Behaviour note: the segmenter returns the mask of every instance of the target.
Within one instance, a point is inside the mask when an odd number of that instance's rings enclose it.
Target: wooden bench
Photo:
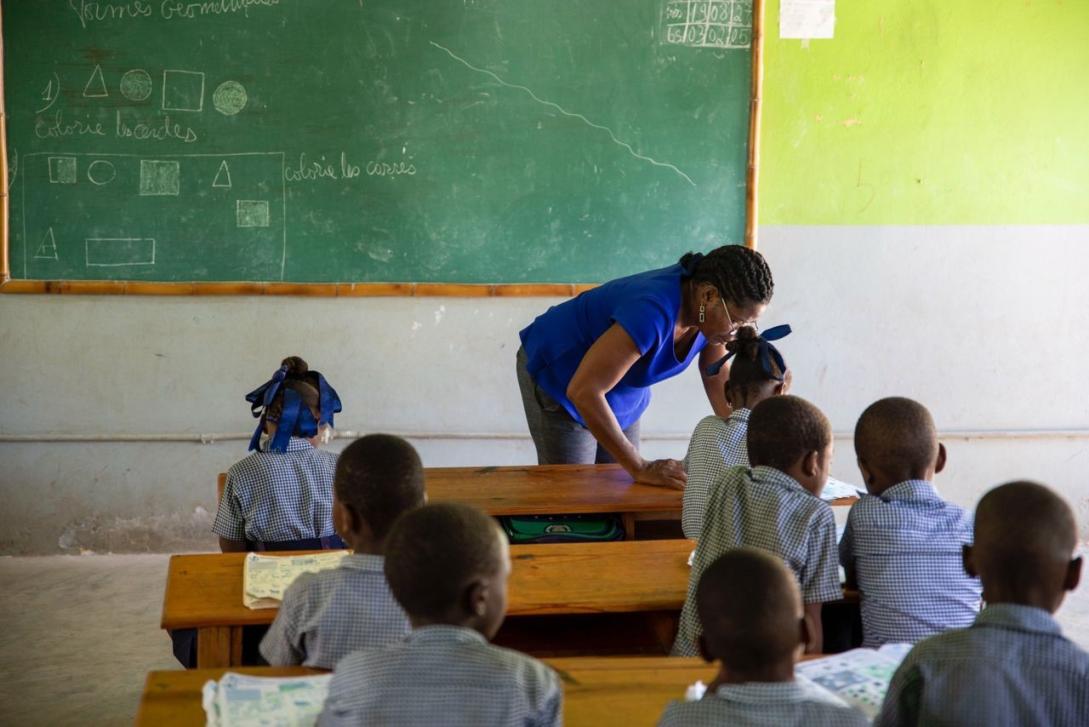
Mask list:
[[[638,520],[680,520],[682,505],[682,491],[635,483],[619,465],[544,465],[540,466],[467,467],[425,468],[426,484],[430,502],[454,501],[473,505],[493,516],[567,514],[617,514],[621,516],[627,537],[631,538]],[[829,502],[833,506],[851,506],[858,498],[842,498]],[[221,472],[217,485],[217,502],[222,496],[226,475]]]
[[[509,585],[508,618],[583,614],[662,613],[675,614],[683,605],[690,570],[686,561],[696,544],[687,540],[665,540],[572,544],[525,545],[511,547],[513,570]],[[162,629],[195,628],[198,632],[198,667],[225,667],[241,664],[242,628],[272,623],[277,609],[247,609],[242,602],[243,553],[176,555],[170,558],[161,622]],[[656,638],[665,644],[672,638],[671,623],[662,623]]]

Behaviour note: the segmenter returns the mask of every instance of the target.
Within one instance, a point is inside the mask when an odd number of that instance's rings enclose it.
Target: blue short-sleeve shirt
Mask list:
[[[681,373],[707,344],[706,339],[699,332],[684,360],[678,360],[675,353],[673,335],[681,304],[682,265],[675,265],[617,279],[585,292],[573,299],[552,307],[519,333],[527,358],[527,371],[541,388],[565,408],[575,421],[586,424],[566,395],[567,387],[588,349],[614,323],[619,324],[633,340],[642,355],[613,389],[606,394],[606,399],[623,430],[637,421],[650,402],[650,385]]]

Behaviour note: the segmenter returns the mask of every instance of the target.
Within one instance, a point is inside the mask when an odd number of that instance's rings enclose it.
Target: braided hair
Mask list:
[[[694,283],[708,283],[715,287],[721,297],[736,305],[767,304],[772,298],[774,283],[771,271],[764,257],[758,251],[738,245],[724,245],[705,254],[688,252],[678,260],[687,276]]]

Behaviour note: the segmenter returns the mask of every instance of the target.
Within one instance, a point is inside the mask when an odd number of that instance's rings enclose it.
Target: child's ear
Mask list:
[[[965,572],[971,577],[978,577],[978,573],[975,568],[973,554],[973,547],[965,543],[962,547],[962,561]]]
[[[775,388],[775,395],[784,395],[788,394],[792,384],[792,370],[788,368],[784,375],[784,380],[778,383]]]
[[[936,474],[942,472],[945,467],[947,460],[947,452],[944,444],[939,442],[938,451],[934,470]]]
[[[696,643],[699,654],[703,660],[709,663],[713,662],[715,660],[713,656],[710,652],[707,646],[705,636],[702,634],[697,637],[697,643]]]
[[[802,472],[808,477],[813,477],[819,473],[820,467],[821,451],[812,450],[805,455],[802,461]]]
[[[1075,590],[1080,582],[1080,578],[1082,569],[1083,560],[1080,556],[1071,560],[1067,567],[1067,571],[1065,575],[1063,584],[1064,590],[1069,591]]]
[[[465,598],[464,607],[467,615],[482,620],[486,617],[488,609],[488,602],[490,590],[490,585],[486,580],[478,579],[472,582],[465,590]]]

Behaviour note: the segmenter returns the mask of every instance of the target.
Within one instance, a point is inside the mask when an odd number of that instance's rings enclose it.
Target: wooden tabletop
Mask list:
[[[697,658],[653,657],[573,657],[544,659],[560,676],[564,691],[564,719],[567,726],[622,724],[626,727],[650,726],[655,724],[667,704],[672,700],[683,699],[687,686],[698,680],[708,683],[715,677],[715,667]],[[220,678],[227,669],[199,669],[186,671],[156,671],[148,674],[136,721],[137,726],[166,727],[204,725],[205,717],[201,704],[201,688],[206,681]],[[320,672],[300,667],[290,668],[233,668],[228,671],[263,676],[293,676]]]
[[[544,465],[489,467],[453,467],[425,468],[426,487],[431,502],[454,501],[473,505],[494,516],[507,515],[614,513],[667,513],[679,518],[682,506],[682,491],[668,488],[635,483],[618,464],[602,465]],[[834,506],[849,506],[858,498],[843,498],[829,502]]]
[[[660,540],[511,546],[513,570],[508,589],[508,616],[593,613],[608,613],[679,610],[683,605],[690,570],[686,562],[696,543],[686,540]],[[161,624],[164,629],[271,624],[277,609],[247,609],[242,602],[242,575],[245,553],[216,554],[175,555],[170,558]]]

